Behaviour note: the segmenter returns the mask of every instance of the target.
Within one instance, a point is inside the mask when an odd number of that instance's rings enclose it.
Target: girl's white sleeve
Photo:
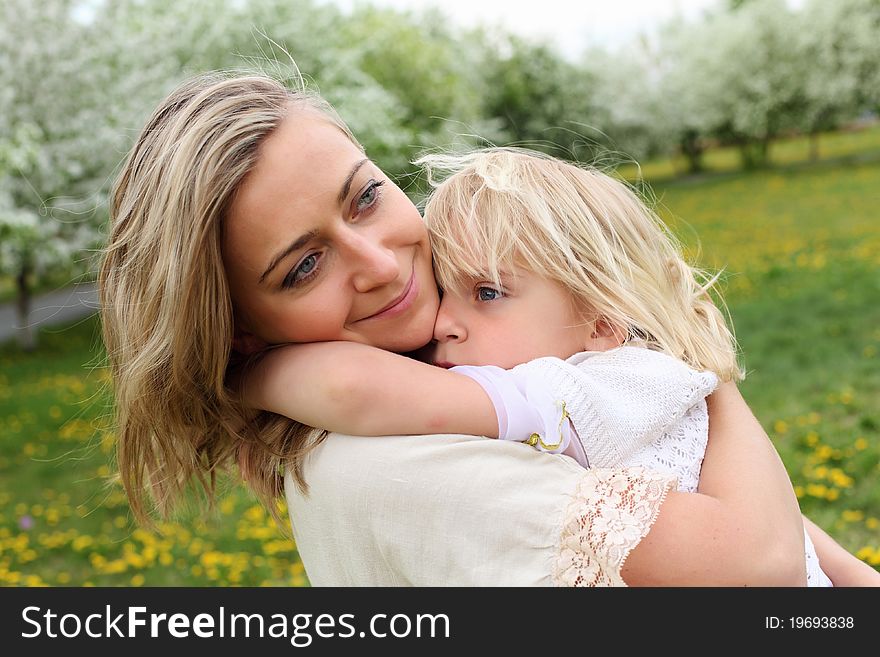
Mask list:
[[[552,396],[565,402],[565,409],[577,432],[591,467],[614,467],[627,462],[632,456],[652,443],[686,414],[688,410],[714,390],[719,381],[713,373],[696,371],[684,363],[665,354],[640,347],[625,346],[605,352],[582,352],[565,361],[555,358],[542,358],[513,368],[513,372],[539,379],[551,390]]]

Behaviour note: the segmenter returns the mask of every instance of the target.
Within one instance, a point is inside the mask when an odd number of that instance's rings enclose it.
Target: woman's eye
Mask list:
[[[371,207],[376,201],[380,192],[380,188],[384,183],[384,181],[377,181],[373,180],[368,186],[357,200],[355,209],[357,213],[359,213]]]
[[[503,297],[503,293],[497,289],[485,286],[477,287],[477,297],[479,301],[492,301]]]
[[[315,271],[319,258],[319,253],[312,253],[305,257],[288,275],[283,282],[283,288],[291,288],[309,278],[311,274]]]

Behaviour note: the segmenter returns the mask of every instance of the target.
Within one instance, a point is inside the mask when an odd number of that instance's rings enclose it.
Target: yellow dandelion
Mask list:
[[[43,587],[47,586],[43,581],[40,576],[35,574],[31,574],[26,576],[23,582],[25,586],[30,587]]]
[[[846,522],[858,522],[864,519],[864,513],[860,510],[844,510],[841,515],[841,518]]]
[[[829,474],[829,478],[833,484],[841,488],[848,488],[852,486],[854,482],[853,478],[848,475],[839,468],[832,468]]]
[[[788,423],[783,420],[775,420],[773,427],[774,431],[778,434],[784,434],[788,431],[789,427]]]
[[[827,487],[823,484],[809,484],[806,488],[806,493],[812,497],[824,498],[827,492]]]
[[[251,522],[258,522],[264,520],[266,516],[266,511],[263,506],[258,505],[254,505],[247,509],[243,514],[243,518]]]
[[[863,561],[868,561],[872,558],[874,553],[874,549],[870,546],[866,546],[861,548],[856,552],[855,556],[859,559]]]
[[[84,536],[79,536],[73,539],[71,546],[75,551],[79,552],[93,545],[94,541],[93,537],[86,535],[82,535]]]

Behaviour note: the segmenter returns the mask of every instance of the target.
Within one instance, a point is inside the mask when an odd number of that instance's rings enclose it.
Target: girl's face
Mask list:
[[[238,190],[226,219],[222,249],[236,317],[235,349],[247,354],[267,344],[341,340],[359,342],[399,352],[420,348],[430,340],[439,300],[433,273],[427,232],[416,207],[336,126],[315,111],[293,111],[262,145],[260,159]]]
[[[435,364],[445,367],[460,365],[494,365],[507,369],[539,357],[554,356],[565,359],[580,351],[594,348],[593,325],[586,322],[576,310],[571,295],[559,284],[515,266],[501,275],[501,288],[485,279],[466,280],[453,289],[444,291],[434,331],[436,344],[432,358]]]

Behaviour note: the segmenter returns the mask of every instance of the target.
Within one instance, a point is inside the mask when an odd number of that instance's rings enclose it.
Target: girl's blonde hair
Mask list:
[[[238,187],[257,162],[261,145],[292,111],[317,111],[357,144],[349,129],[324,100],[305,90],[301,77],[293,91],[271,77],[216,73],[197,76],[175,89],[152,114],[126,160],[112,192],[110,233],[99,275],[103,335],[114,384],[119,474],[137,520],[144,522],[156,511],[166,517],[185,488],[195,479],[212,500],[216,474],[226,464],[237,461],[244,479],[277,518],[276,501],[282,490],[282,466],[291,465],[297,482],[304,487],[301,469],[302,457],[315,442],[309,440],[314,430],[271,413],[249,414],[225,385],[227,371],[236,359],[232,349],[234,315],[221,252],[224,216]]]
[[[459,155],[427,155],[416,162],[425,168],[433,190],[425,206],[425,220],[430,231],[437,281],[441,287],[454,286],[464,278],[487,276],[500,286],[500,270],[513,263],[567,288],[586,319],[601,319],[628,336],[682,360],[697,369],[713,371],[723,380],[742,379],[734,336],[708,292],[716,279],[685,263],[678,243],[660,219],[623,183],[595,169],[577,166],[540,153],[510,148],[490,148]]]

